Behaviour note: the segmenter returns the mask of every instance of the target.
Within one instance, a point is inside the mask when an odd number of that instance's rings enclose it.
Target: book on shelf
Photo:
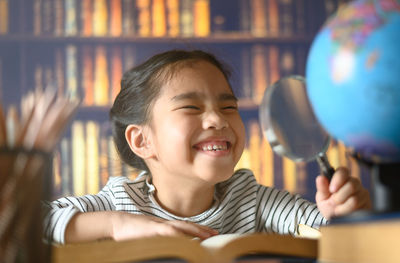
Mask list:
[[[43,4],[42,11],[41,9],[42,23],[42,34],[49,35],[53,34],[54,30],[54,18],[55,20],[54,13],[54,0],[42,0]]]
[[[63,0],[54,0],[54,35],[57,36],[62,36],[64,33],[64,13]]]
[[[64,0],[65,15],[64,18],[64,32],[65,36],[73,36],[77,35],[78,31],[78,25],[77,21],[78,15],[77,17],[78,4],[76,0]]]
[[[71,149],[72,159],[72,172],[73,190],[73,194],[79,196],[86,194],[86,164],[85,159],[86,161],[85,154],[86,150],[85,133],[85,129],[83,121],[75,121],[72,125],[71,131],[72,151]]]
[[[151,35],[151,11],[150,0],[136,0],[137,18],[137,24],[138,28],[137,32],[139,36],[143,37],[147,37]]]
[[[98,45],[95,50],[95,58],[94,81],[94,104],[100,106],[105,106],[109,104],[109,78],[110,80],[108,68],[107,51],[106,47],[102,45]]]
[[[260,184],[262,184],[266,186],[273,186],[274,184],[274,165],[273,167],[274,159],[274,154],[267,140],[263,138],[262,137],[261,148],[261,155],[260,153],[261,165],[262,165],[261,170],[262,178],[261,176]]]
[[[83,91],[83,99],[82,104],[85,106],[92,106],[95,104],[94,101],[95,86],[94,83],[94,55],[93,48],[90,46],[86,45],[82,47],[81,57],[82,61],[81,63],[82,67],[81,74],[82,72],[81,81],[81,87]]]
[[[65,47],[56,47],[48,51],[54,54],[50,59],[42,58],[33,65],[32,72],[32,80],[35,84],[35,89],[42,90],[48,86],[52,86],[58,89],[58,94],[66,94],[77,99],[82,98],[82,105],[86,107],[97,106],[107,106],[111,104],[118,93],[120,89],[120,83],[123,73],[131,68],[135,65],[136,61],[135,47],[117,45],[109,47],[102,45],[95,46],[86,44],[80,45],[69,44]]]
[[[252,65],[251,65],[253,85],[252,84],[253,90],[253,94],[252,98],[255,103],[259,105],[264,95],[264,91],[270,83],[269,78],[267,60],[268,62],[268,54],[267,49],[264,45],[258,44],[251,47],[251,51]]]
[[[7,34],[9,30],[9,4],[8,0],[0,0],[0,35],[3,34]]]
[[[152,31],[151,29],[152,35],[152,36],[157,37],[161,37],[166,36],[167,30],[167,26],[166,21],[167,23],[166,16],[166,4],[164,0],[152,0],[151,7],[151,17],[152,21],[151,23]]]
[[[100,174],[99,176],[100,186],[104,186],[107,182],[109,177],[108,166],[109,168],[109,156],[107,136],[102,135],[102,131],[100,129],[99,147],[100,145],[99,160],[99,166]]]
[[[280,50],[277,45],[272,45],[268,46],[268,63],[269,83],[267,84],[271,84],[274,83],[280,79],[279,61],[280,55]]]
[[[42,23],[41,4],[41,1],[43,0],[34,0],[33,5],[33,34],[36,35],[40,35],[42,32],[41,33]]]
[[[115,37],[136,35],[142,37],[156,36],[154,37],[177,36],[190,37],[194,36],[201,37],[209,36],[213,33],[219,33],[224,32],[226,27],[235,27],[227,29],[251,34],[256,37],[302,36],[307,33],[311,33],[316,29],[306,11],[309,3],[304,0],[238,0],[232,4],[238,7],[235,13],[230,12],[229,16],[216,14],[212,16],[213,3],[208,0],[64,0],[33,0],[32,10],[33,24],[33,31],[35,35],[50,34],[57,36],[110,36]],[[321,7],[324,14],[318,19],[322,21],[337,9],[337,0],[326,0],[322,3],[318,3],[318,8]],[[8,32],[3,29],[9,27],[7,7],[10,0],[0,0],[0,5],[6,7],[0,9],[0,33]],[[236,16],[238,21],[228,22],[230,15]]]
[[[52,189],[51,196],[61,196],[62,190],[62,185],[61,168],[62,170],[61,163],[61,154],[59,150],[55,150],[53,154],[52,171],[52,186],[51,191]]]
[[[81,12],[80,16],[81,24],[80,32],[82,36],[87,37],[92,36],[93,32],[93,16],[94,6],[93,0],[82,0],[80,1],[81,7]]]
[[[195,36],[200,37],[204,37],[210,35],[210,4],[209,0],[194,0],[193,7],[193,32]]]
[[[246,19],[247,18],[251,19],[250,27],[251,33],[255,36],[260,37],[269,35],[268,34],[268,19],[267,21],[268,16],[266,15],[268,6],[268,3],[263,0],[251,0],[250,2],[250,6],[249,10],[251,13],[251,15],[242,14],[242,19]],[[241,22],[244,23],[246,22]]]
[[[110,131],[109,123],[90,120],[87,121],[77,120],[72,123],[70,134],[62,139],[57,151],[60,157],[54,158],[54,162],[58,162],[54,166],[54,174],[61,179],[53,182],[56,190],[53,194],[53,198],[70,195],[81,196],[87,194],[97,194],[101,188],[105,186],[110,176],[125,176],[134,179],[139,172],[123,163],[118,154],[113,141]]]
[[[166,0],[167,14],[167,32],[168,36],[174,37],[179,36],[180,32],[180,15],[179,11],[180,5],[180,1],[178,0]]]
[[[249,122],[249,142],[250,164],[251,166],[249,167],[253,172],[257,182],[260,182],[262,177],[261,170],[261,165],[260,154],[261,156],[260,148],[261,144],[260,131],[260,127],[257,120],[253,120]]]
[[[293,7],[293,0],[278,0],[279,17],[280,17],[279,23],[279,27],[280,31],[279,34],[283,36],[289,36],[293,35],[294,30]]]
[[[55,73],[54,72],[55,80],[55,87],[57,88],[59,96],[64,95],[65,93],[65,78],[64,71],[65,67],[64,65],[65,61],[64,56],[64,52],[62,48],[56,48],[54,57],[55,63],[54,67]]]
[[[251,234],[227,234],[214,236],[203,241],[196,240],[186,237],[166,237],[161,236],[135,239],[127,241],[117,242],[108,240],[88,243],[74,244],[53,247],[53,262],[57,263],[78,262],[100,262],[126,262],[165,259],[178,259],[193,263],[215,262],[222,263],[234,262],[234,260],[244,256],[257,255],[263,255],[264,259],[280,257],[284,258],[289,257],[306,260],[307,258],[311,262],[317,258],[318,248],[318,243],[317,239],[295,237],[287,235],[283,235],[259,233]]]
[[[136,35],[136,22],[135,17],[136,19],[137,15],[135,11],[135,0],[122,0],[122,34],[126,36]]]
[[[91,194],[96,194],[99,192],[100,180],[100,161],[99,152],[100,150],[99,145],[100,141],[99,134],[99,124],[93,121],[88,121],[85,126],[86,130],[85,139],[86,141],[85,146],[85,150],[86,170],[85,175],[86,183],[85,181],[86,189],[86,193]]]
[[[109,27],[108,26],[108,22],[109,16],[108,11],[109,11],[106,0],[95,0],[93,4],[93,23],[92,21],[93,29],[93,36],[106,36],[108,32]]]
[[[280,15],[278,5],[278,0],[267,0],[268,6],[268,11],[267,15],[268,21],[268,32],[269,36],[279,36],[280,34],[280,22],[279,24],[280,19]]]
[[[181,0],[180,4],[180,28],[181,36],[186,37],[188,37],[193,36],[194,32],[193,31],[193,24],[194,26],[193,17],[193,1],[195,0]]]
[[[295,162],[288,158],[284,157],[282,157],[282,161],[283,173],[282,171],[283,177],[284,189],[290,192],[297,192],[297,171]]]
[[[301,195],[305,195],[307,192],[307,181],[308,177],[307,170],[307,163],[303,162],[298,162],[300,163],[296,163],[296,193],[300,194]]]
[[[110,0],[110,8],[109,6],[110,12],[110,17],[109,30],[110,36],[114,37],[118,37],[122,35],[122,4],[121,0]]]
[[[279,36],[281,32],[280,31],[280,23],[281,17],[279,11],[279,6],[277,0],[251,0],[250,5],[250,10],[251,14],[248,16],[251,20],[250,26],[252,34],[257,37],[275,36]],[[243,14],[242,17],[246,17]]]
[[[238,162],[235,167],[235,170],[242,169],[249,169],[247,168],[251,167],[250,155],[248,147],[245,147],[243,150],[243,152]]]
[[[253,95],[252,79],[251,74],[251,56],[250,51],[247,47],[241,50],[241,87],[239,96],[241,100],[251,100]]]
[[[122,56],[122,51],[120,47],[118,46],[113,46],[111,52],[111,76],[110,99],[110,104],[112,104],[113,103],[121,88],[120,84],[123,73]]]
[[[81,97],[79,93],[78,80],[79,76],[78,75],[78,61],[77,63],[78,52],[77,47],[74,45],[69,45],[66,47],[65,54],[66,65],[65,69],[66,81],[66,86],[65,84],[66,89],[65,92],[67,93],[70,98],[78,100]]]
[[[110,176],[118,176],[123,174],[123,164],[118,155],[118,153],[112,137],[113,136],[106,137],[107,141],[108,159],[108,172]]]
[[[72,178],[71,159],[72,161],[71,154],[71,140],[64,138],[63,137],[60,143],[60,147],[61,165],[60,163],[61,171],[61,191],[60,196],[67,196],[72,194],[73,193],[72,184]]]
[[[253,171],[258,183],[262,184],[266,186],[274,186],[274,168],[273,164],[274,160],[274,154],[269,144],[263,137],[261,129],[257,119],[252,119],[245,123],[249,130],[249,135],[248,142],[238,163],[235,168],[235,170],[243,168],[251,169]]]

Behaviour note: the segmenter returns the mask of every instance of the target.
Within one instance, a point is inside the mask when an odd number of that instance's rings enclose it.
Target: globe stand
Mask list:
[[[390,163],[388,164],[372,164],[371,170],[372,184],[372,190],[373,210],[376,212],[400,212],[400,163]]]

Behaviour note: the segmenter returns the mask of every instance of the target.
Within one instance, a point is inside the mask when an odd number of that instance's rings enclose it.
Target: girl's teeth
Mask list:
[[[210,151],[225,150],[227,149],[227,147],[222,145],[206,145],[208,146],[203,146],[202,149],[204,151]]]

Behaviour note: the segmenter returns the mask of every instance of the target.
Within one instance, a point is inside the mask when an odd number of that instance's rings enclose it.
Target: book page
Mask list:
[[[201,246],[209,251],[212,257],[216,259],[216,262],[231,262],[235,259],[242,256],[256,254],[261,254],[276,255],[289,256],[313,258],[317,258],[318,241],[316,240],[304,238],[298,238],[289,235],[285,235],[262,233],[249,233],[247,234],[225,234],[212,237],[201,242]]]
[[[318,230],[309,226],[303,224],[299,224],[298,227],[296,236],[299,237],[315,239],[317,239],[321,237],[321,232]]]
[[[224,234],[213,236],[209,238],[202,241],[201,244],[202,246],[207,248],[210,249],[217,249],[222,247],[227,244],[233,240],[238,238],[242,236],[249,235],[247,234],[242,234],[235,233],[231,234]]]

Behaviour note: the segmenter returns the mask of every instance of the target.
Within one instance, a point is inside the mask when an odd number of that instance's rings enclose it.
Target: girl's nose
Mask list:
[[[208,113],[207,112],[203,121],[203,128],[206,129],[215,129],[219,130],[228,127],[228,123],[224,116],[220,113],[216,111],[212,111]]]

